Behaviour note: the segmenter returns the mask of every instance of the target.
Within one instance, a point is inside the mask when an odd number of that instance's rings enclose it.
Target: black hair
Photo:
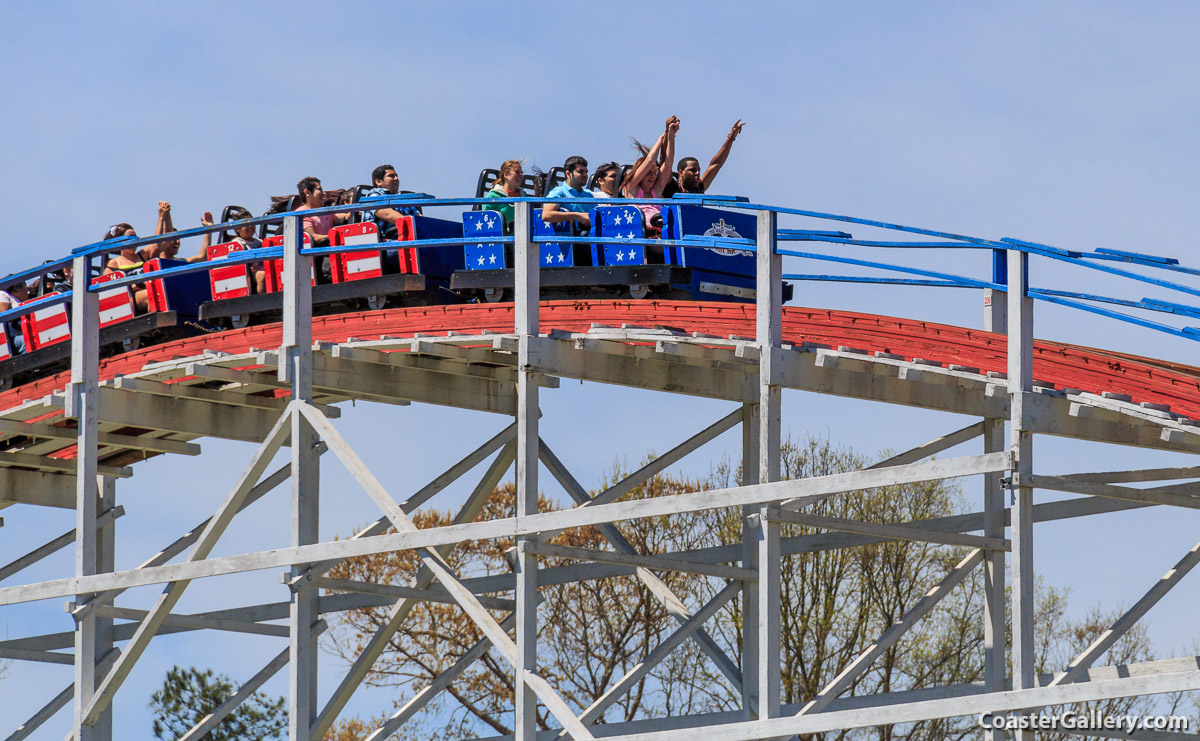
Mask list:
[[[320,185],[321,182],[319,178],[309,176],[300,180],[297,184],[299,195],[303,196],[308,192],[315,190],[315,187]]]
[[[227,218],[234,221],[252,218],[252,215],[250,211],[240,206],[230,208],[227,213]]]
[[[586,159],[579,155],[575,155],[567,158],[564,164],[564,170],[567,172],[571,172],[579,166],[587,167],[588,163]]]
[[[699,164],[698,158],[688,156],[680,159],[677,164],[677,171],[680,172],[685,168],[688,162],[695,162]]]
[[[383,164],[373,169],[371,176],[373,185],[376,185],[379,181],[383,180],[388,170],[396,170],[391,164]]]
[[[593,188],[610,172],[615,172],[619,174],[620,166],[615,161],[602,164],[597,167],[594,173],[591,181]]]

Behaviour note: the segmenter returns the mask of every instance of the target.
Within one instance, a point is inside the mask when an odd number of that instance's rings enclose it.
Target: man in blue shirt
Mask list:
[[[396,223],[400,217],[408,215],[421,215],[421,207],[407,206],[397,206],[379,209],[367,217],[374,222],[379,230],[381,239],[392,240],[396,238],[397,234]],[[384,164],[375,168],[372,173],[372,181],[375,187],[363,191],[360,196],[364,198],[396,195],[399,191],[399,180],[395,168],[389,164]]]
[[[566,178],[565,182],[555,187],[547,194],[547,198],[593,198],[593,193],[584,187],[588,178],[588,163],[582,156],[570,156],[564,164]],[[542,208],[542,219],[549,224],[568,222],[575,222],[579,231],[587,231],[591,226],[589,213],[593,204],[549,203]]]

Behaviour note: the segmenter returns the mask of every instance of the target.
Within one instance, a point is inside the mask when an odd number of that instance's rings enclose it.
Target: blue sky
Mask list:
[[[202,212],[238,202],[259,213],[303,176],[318,175],[329,188],[361,183],[381,161],[397,165],[405,188],[446,196],[470,195],[479,169],[515,157],[546,169],[579,152],[593,162],[630,159],[629,136],[652,141],[668,115],[680,116],[679,152],[708,161],[737,117],[748,123],[714,189],[770,203],[881,219],[988,237],[1018,237],[1074,248],[1106,247],[1172,255],[1196,267],[1197,126],[1200,122],[1200,53],[1193,39],[1200,9],[1187,3],[922,3],[726,3],[692,2],[587,4],[481,3],[253,3],[6,4],[0,12],[0,159],[5,165],[0,195],[5,226],[0,276],[95,240],[114,222],[127,221],[149,234],[157,199],[172,201],[178,226],[195,225]],[[1195,520],[1185,513],[1143,513],[1039,528],[1038,559],[1049,583],[1073,587],[1073,611],[1131,603],[1194,542]],[[594,485],[617,459],[639,460],[648,449],[664,449],[727,412],[724,405],[566,382],[545,399],[544,435],[585,484]],[[250,453],[248,446],[212,441],[200,459],[150,461],[119,489],[127,510],[118,565],[130,567],[212,511]],[[505,421],[442,409],[356,407],[338,425],[396,494],[413,491]],[[788,393],[784,423],[794,435],[825,434],[869,452],[910,447],[968,423],[947,415]],[[245,679],[280,647],[269,639],[173,638],[158,640],[117,698],[120,738],[149,737],[145,702],[171,663],[200,663]],[[799,285],[795,303],[981,326],[981,299],[975,292]],[[1037,335],[1195,362],[1195,343],[1039,305]],[[1173,464],[1183,457],[1049,440],[1037,448],[1047,472]],[[0,732],[70,682],[67,668],[22,667],[0,686]],[[218,554],[286,543],[286,497],[261,501],[223,540]],[[12,508],[0,533],[0,561],[70,528],[71,516]],[[181,610],[285,598],[272,573],[190,590]],[[1186,581],[1150,615],[1153,635],[1165,651],[1190,643],[1197,591]],[[377,514],[332,463],[325,466],[327,538]],[[11,636],[70,626],[56,604],[0,615]],[[1036,263],[1034,284],[1145,292]],[[910,259],[987,278],[986,256],[936,254]],[[683,468],[695,472],[738,444],[727,435]],[[389,704],[387,696],[369,693],[350,710],[371,715]],[[49,579],[71,568],[66,554],[35,573]],[[330,690],[341,667],[328,656],[322,686]],[[149,602],[155,589],[130,594],[131,606]],[[65,733],[65,711],[43,736]]]

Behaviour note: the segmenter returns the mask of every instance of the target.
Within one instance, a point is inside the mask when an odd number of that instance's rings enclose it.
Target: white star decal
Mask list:
[[[483,222],[481,221],[476,221],[475,226],[476,230],[482,230],[483,228]]]
[[[627,224],[632,224],[634,217],[633,211],[627,211],[625,215],[625,219]]]
[[[618,260],[623,260],[626,253],[618,251],[617,256]]]
[[[478,264],[482,266],[484,263],[484,257],[481,255],[478,260]]]
[[[629,233],[627,238],[630,239],[634,239],[635,237],[635,235],[633,231],[631,230]]]
[[[546,259],[547,264],[553,263],[554,259],[554,258],[552,254],[547,254]]]
[[[489,228],[494,227],[495,223],[494,219],[492,218],[488,218],[487,221],[487,225]]]
[[[563,263],[565,259],[563,254],[559,254],[558,257],[558,261],[559,263]]]
[[[495,263],[497,259],[497,255],[493,253],[490,257],[490,261],[489,259],[490,264],[494,264]]]

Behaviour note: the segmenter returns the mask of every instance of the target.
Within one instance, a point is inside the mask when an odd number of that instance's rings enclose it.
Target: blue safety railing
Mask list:
[[[1186,296],[1200,297],[1200,287],[1178,281],[1185,276],[1200,276],[1200,268],[1184,267],[1177,258],[1106,248],[1088,251],[1063,249],[1052,245],[1014,238],[989,239],[860,217],[754,203],[740,196],[678,195],[672,199],[631,199],[602,197],[588,199],[504,198],[438,198],[422,193],[366,198],[358,203],[270,215],[151,236],[114,239],[78,247],[67,256],[0,280],[0,288],[44,276],[69,266],[76,257],[94,258],[164,242],[232,231],[240,227],[280,224],[285,217],[360,212],[391,206],[460,207],[507,203],[569,203],[579,205],[691,205],[740,211],[762,211],[923,237],[915,240],[862,239],[846,231],[779,228],[774,236],[777,242],[805,242],[846,249],[931,250],[992,250],[996,258],[987,277],[963,275],[896,261],[883,262],[845,254],[805,251],[777,245],[777,254],[797,260],[837,264],[881,273],[869,275],[784,271],[785,280],[997,290],[1006,290],[1004,253],[1015,249],[1036,257]],[[1037,300],[1063,306],[1191,340],[1200,340],[1200,328],[1175,326],[1148,319],[1129,311],[1171,315],[1178,318],[1200,319],[1200,307],[1153,297],[1131,299],[1055,287],[1031,287],[1027,294]],[[607,245],[612,244],[690,248],[709,247],[755,252],[757,240],[732,237],[687,235],[680,239],[628,238],[589,236],[532,235],[532,243]],[[511,235],[390,241],[370,245],[369,249],[424,248],[479,244],[513,244]],[[70,292],[27,302],[0,314],[0,322],[10,322],[40,309],[70,300]],[[281,258],[284,249],[277,247],[235,252],[220,261],[224,266]],[[211,263],[201,261],[153,272],[153,280],[210,269]],[[135,275],[90,287],[95,292],[145,282],[148,275]],[[303,247],[302,254],[325,255],[363,250],[363,245],[333,247]]]

